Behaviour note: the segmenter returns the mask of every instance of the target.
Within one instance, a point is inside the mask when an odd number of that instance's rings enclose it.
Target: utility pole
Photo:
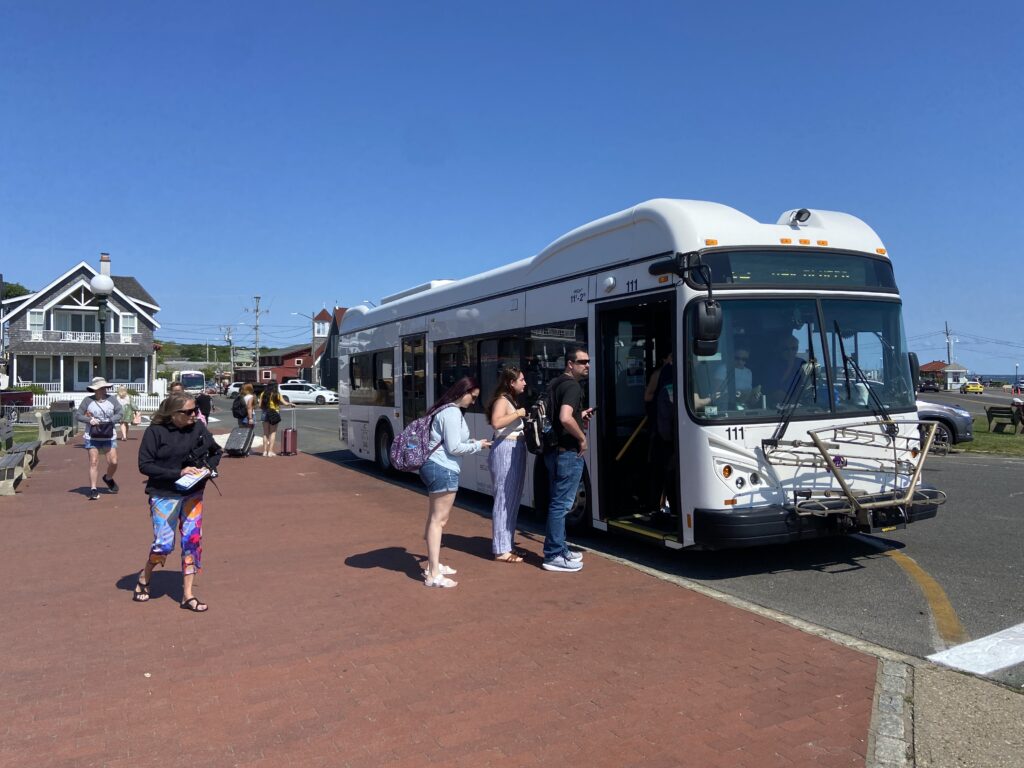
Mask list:
[[[945,324],[945,331],[947,350],[947,364],[951,365],[954,361],[954,348],[953,346],[955,341],[952,330],[949,327],[948,320]]]
[[[233,335],[232,325],[220,328],[224,333],[223,339],[229,344],[229,351],[228,364],[230,380],[232,383],[236,380],[234,364],[233,343],[232,345]]]
[[[260,310],[260,306],[261,295],[254,296],[255,306],[253,310],[249,310],[254,316],[255,352],[255,366],[256,378],[257,384],[260,380],[260,375],[259,352],[260,348],[259,339],[259,325],[260,315],[269,313],[269,310]]]

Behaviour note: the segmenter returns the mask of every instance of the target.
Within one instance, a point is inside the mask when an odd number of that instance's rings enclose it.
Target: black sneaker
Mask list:
[[[104,475],[102,478],[103,481],[107,486],[109,490],[112,494],[117,494],[119,490],[119,486],[117,484],[114,479]]]
[[[91,488],[87,496],[88,500],[98,500],[99,496],[98,490],[95,488]]]

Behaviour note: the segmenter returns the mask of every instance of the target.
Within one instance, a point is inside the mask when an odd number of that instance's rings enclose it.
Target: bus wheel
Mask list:
[[[567,530],[577,533],[583,532],[589,529],[591,521],[590,494],[590,485],[589,474],[585,468],[584,472],[577,490],[575,498],[566,516],[565,521]],[[535,520],[542,521],[546,520],[550,502],[550,487],[547,469],[542,456],[537,456],[534,466],[534,493],[533,516]]]
[[[393,467],[390,460],[390,449],[394,438],[392,430],[388,423],[383,422],[377,427],[375,439],[375,460],[378,467],[381,471],[388,473],[393,472]]]

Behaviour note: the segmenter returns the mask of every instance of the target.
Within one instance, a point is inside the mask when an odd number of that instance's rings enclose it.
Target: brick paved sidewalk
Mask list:
[[[310,456],[223,460],[220,488],[206,491],[204,569],[195,592],[211,605],[203,616],[181,610],[178,550],[154,579],[153,600],[135,605],[129,592],[148,552],[150,531],[134,440],[121,444],[120,495],[86,501],[87,456],[78,446],[44,447],[39,466],[17,496],[0,499],[4,535],[2,657],[0,664],[0,766],[470,766],[863,766],[876,672],[874,659],[667,583],[591,554],[581,574],[548,573],[539,568],[540,542],[524,539],[532,561],[514,566],[489,561],[489,521],[456,508],[445,537],[445,561],[459,569],[457,590],[425,589],[419,580],[425,496]]]

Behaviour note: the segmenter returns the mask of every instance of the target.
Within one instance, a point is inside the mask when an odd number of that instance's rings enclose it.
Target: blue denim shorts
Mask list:
[[[452,492],[458,491],[459,485],[459,472],[442,466],[435,462],[429,460],[420,468],[420,476],[427,489],[429,494]]]

